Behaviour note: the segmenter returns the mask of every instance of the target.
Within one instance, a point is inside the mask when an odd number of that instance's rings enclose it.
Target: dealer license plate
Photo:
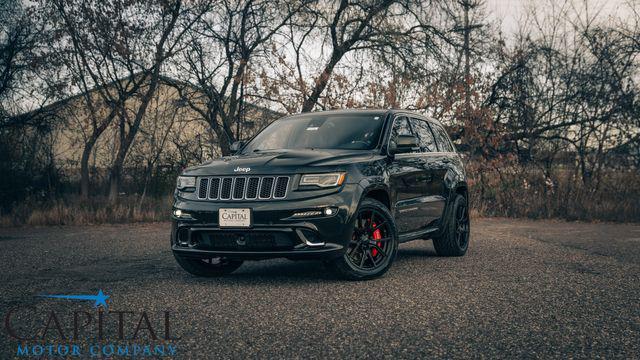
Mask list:
[[[251,209],[247,208],[220,208],[219,211],[219,227],[226,227],[245,228],[251,226]]]

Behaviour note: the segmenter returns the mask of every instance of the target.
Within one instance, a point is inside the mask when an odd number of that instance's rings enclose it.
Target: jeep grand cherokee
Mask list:
[[[217,276],[235,271],[244,260],[282,257],[292,259],[322,259],[341,276],[350,279],[367,279],[383,275],[393,263],[399,243],[420,239],[432,239],[436,252],[442,256],[463,256],[468,249],[470,228],[466,177],[463,164],[445,130],[438,121],[410,112],[394,110],[349,110],[308,113],[290,116],[274,121],[246,143],[237,142],[232,145],[233,154],[186,170],[178,177],[172,214],[171,246],[177,262],[188,272],[200,276]]]

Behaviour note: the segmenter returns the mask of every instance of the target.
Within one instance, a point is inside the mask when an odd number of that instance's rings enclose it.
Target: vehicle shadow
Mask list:
[[[342,281],[335,274],[320,261],[294,261],[283,259],[269,260],[245,262],[245,264],[234,273],[217,278],[202,278],[192,277],[185,273],[185,276],[190,282],[203,283],[214,281],[218,283],[234,283],[255,284],[272,282],[293,283],[299,282],[307,284],[309,280],[328,281]]]
[[[208,283],[214,281],[220,284],[260,284],[277,282],[280,283],[307,283],[311,281],[323,282],[327,281],[336,282],[343,282],[347,281],[338,276],[328,267],[320,261],[309,260],[301,261],[294,261],[283,259],[276,259],[274,260],[252,261],[245,262],[242,267],[232,274],[217,278],[197,278],[184,273],[183,278],[187,281],[195,283]],[[392,267],[397,268],[398,270],[412,262],[437,259],[437,255],[432,247],[406,248],[400,247],[396,258]]]
[[[432,248],[404,248],[400,247],[397,254],[396,261],[403,259],[403,258],[408,259],[419,257],[423,258],[426,257],[437,257],[436,251]]]

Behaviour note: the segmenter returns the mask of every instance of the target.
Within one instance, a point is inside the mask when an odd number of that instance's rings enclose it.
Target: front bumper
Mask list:
[[[362,189],[358,184],[345,184],[340,191],[328,195],[307,198],[303,200],[216,201],[198,201],[183,199],[176,195],[173,209],[178,210],[194,219],[178,218],[172,215],[173,223],[171,238],[172,251],[178,256],[201,258],[222,256],[235,259],[261,259],[282,257],[293,259],[329,259],[342,256],[351,237],[354,219]],[[218,212],[219,208],[252,208],[252,223],[250,228],[220,228],[218,222]],[[297,218],[291,216],[297,212],[316,211],[328,207],[337,209],[336,214]]]

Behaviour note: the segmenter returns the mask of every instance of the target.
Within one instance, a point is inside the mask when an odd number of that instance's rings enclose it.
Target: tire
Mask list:
[[[201,277],[217,277],[229,274],[238,269],[242,265],[243,261],[239,260],[232,260],[225,258],[219,258],[205,259],[181,257],[181,256],[174,254],[174,256],[177,262],[184,270],[193,275]]]
[[[397,253],[398,243],[397,229],[392,215],[385,205],[374,199],[366,198],[361,201],[358,209],[350,242],[344,254],[340,257],[327,264],[341,277],[350,280],[366,280],[382,276],[390,267]]]
[[[433,244],[437,254],[440,256],[464,256],[469,246],[470,228],[469,211],[465,197],[458,194],[455,198],[447,212],[443,232],[438,236],[433,238]]]

